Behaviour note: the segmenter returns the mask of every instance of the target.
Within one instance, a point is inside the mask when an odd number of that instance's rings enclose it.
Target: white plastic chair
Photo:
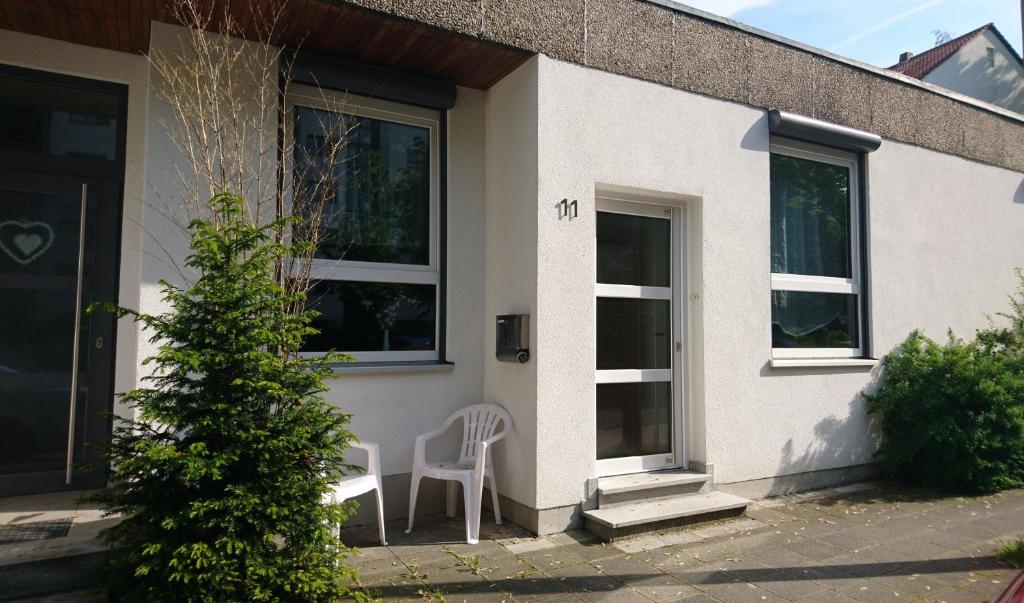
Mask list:
[[[488,479],[496,524],[501,525],[499,502],[491,456],[491,446],[506,436],[512,425],[510,414],[500,406],[489,404],[478,404],[461,409],[448,417],[441,428],[421,435],[416,438],[410,490],[409,523],[405,534],[410,534],[413,527],[416,501],[421,478],[426,477],[447,481],[447,516],[454,517],[457,509],[456,482],[461,483],[463,488],[466,524],[466,541],[470,544],[478,544],[484,478]],[[426,459],[426,445],[428,441],[444,433],[458,419],[463,420],[463,437],[457,462],[429,463]]]
[[[386,545],[383,511],[382,489],[379,448],[378,444],[369,442],[350,443],[350,448],[357,448],[366,451],[368,457],[367,464],[367,473],[360,475],[344,476],[336,483],[332,484],[332,490],[324,495],[324,504],[336,504],[346,500],[374,490],[376,491],[376,499],[378,526],[381,545]],[[336,535],[340,530],[340,526],[334,526]]]

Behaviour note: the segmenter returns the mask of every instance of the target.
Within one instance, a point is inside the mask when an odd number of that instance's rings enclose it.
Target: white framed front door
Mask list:
[[[682,384],[683,323],[681,313],[683,228],[681,208],[597,197],[597,264],[595,289],[597,345],[596,387],[597,443],[597,472],[599,476],[639,472],[684,466]]]

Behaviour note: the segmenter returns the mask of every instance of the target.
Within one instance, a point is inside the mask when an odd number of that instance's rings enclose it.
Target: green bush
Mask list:
[[[874,393],[867,394],[868,412],[878,416],[882,433],[880,452],[889,476],[907,482],[961,493],[983,493],[1024,486],[1024,274],[1017,272],[1022,281],[1016,296],[1011,298],[1013,313],[1000,315],[1009,319],[1009,325],[979,331],[974,341],[957,340],[951,332],[948,342],[942,345],[916,331],[883,359],[881,387]]]
[[[1019,539],[1014,542],[1004,544],[1000,546],[997,552],[997,558],[1003,563],[1015,569],[1024,569],[1024,539]]]
[[[273,277],[278,260],[296,253],[273,239],[288,223],[282,220],[260,228],[244,219],[242,198],[222,193],[211,200],[211,219],[191,223],[191,253],[186,263],[199,277],[187,290],[164,283],[163,295],[169,311],[159,315],[141,314],[109,306],[104,309],[133,317],[147,328],[159,350],[146,362],[155,368],[146,386],[123,395],[135,418],[117,422],[109,455],[113,485],[95,496],[109,511],[123,515],[123,521],[103,533],[112,547],[106,582],[114,596],[124,601],[327,601],[343,596],[340,580],[355,574],[337,563],[347,551],[329,527],[344,522],[350,507],[322,505],[322,495],[329,490],[330,476],[344,467],[343,452],[352,437],[346,427],[349,417],[323,401],[328,359],[303,359],[296,354],[304,337],[314,332],[309,325],[313,314],[288,312],[290,306],[301,307],[304,295],[287,293]]]

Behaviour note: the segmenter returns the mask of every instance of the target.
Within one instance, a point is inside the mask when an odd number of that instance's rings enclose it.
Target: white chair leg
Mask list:
[[[483,476],[475,476],[471,481],[471,492],[467,506],[467,518],[469,518],[470,535],[468,541],[471,545],[479,543],[479,536],[480,518],[482,510],[482,498]]]
[[[386,546],[385,524],[383,510],[383,501],[381,489],[379,486],[375,491],[376,497],[377,513],[380,541],[382,546]]]
[[[476,519],[476,524],[479,524],[478,511],[475,515],[473,510],[474,494],[475,489],[472,484],[473,480],[462,481],[465,510],[466,542],[469,544],[477,544],[478,540],[474,532],[474,519]]]
[[[422,476],[414,472],[410,486],[409,516],[408,519],[408,527],[405,533],[407,534],[411,534],[413,526],[416,502],[419,484]]]
[[[457,492],[458,482],[449,479],[446,483],[446,515],[450,518],[455,517],[457,512]]]
[[[495,477],[491,475],[488,482],[490,491],[491,491],[493,511],[495,519],[495,523],[498,525],[502,525],[499,503],[499,498],[496,486]]]

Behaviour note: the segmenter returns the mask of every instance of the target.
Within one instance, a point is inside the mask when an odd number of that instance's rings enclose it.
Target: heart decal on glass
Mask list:
[[[47,251],[54,241],[54,231],[47,223],[18,220],[0,222],[0,249],[16,262],[22,265],[28,265]]]

